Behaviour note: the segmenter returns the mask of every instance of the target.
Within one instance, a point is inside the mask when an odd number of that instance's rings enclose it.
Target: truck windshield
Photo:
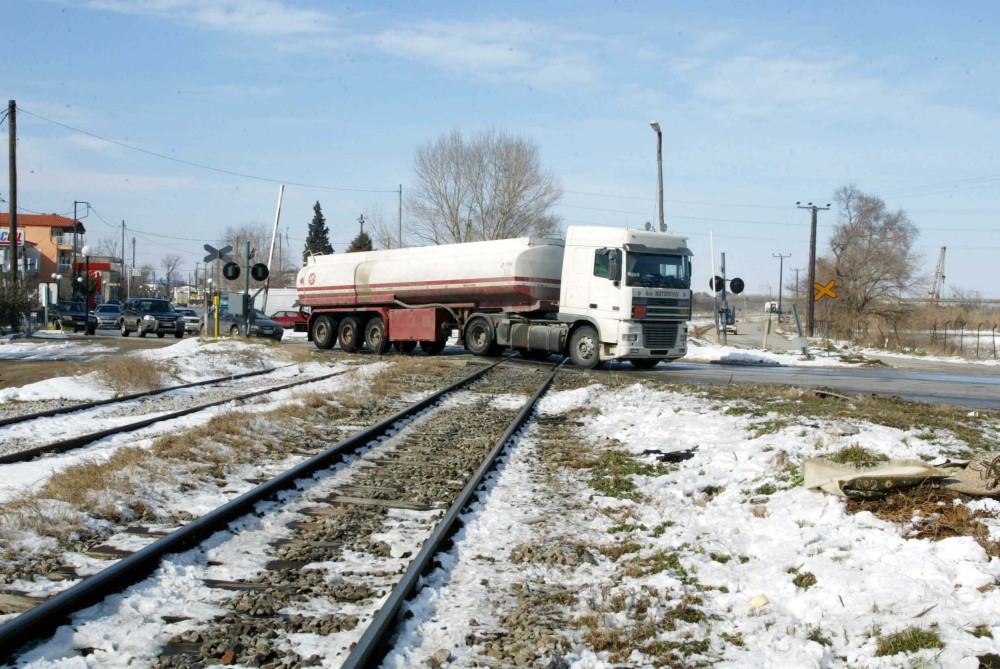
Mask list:
[[[626,286],[677,288],[690,289],[690,260],[689,256],[629,253],[626,262]]]

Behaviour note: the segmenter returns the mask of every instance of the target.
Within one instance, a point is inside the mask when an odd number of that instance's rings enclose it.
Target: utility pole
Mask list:
[[[123,304],[127,299],[127,290],[125,282],[126,278],[125,247],[125,222],[123,218],[122,222],[121,253],[121,274],[119,282],[118,298]]]
[[[798,304],[800,295],[799,292],[800,287],[799,280],[799,272],[805,268],[790,268],[790,271],[794,271],[796,276],[795,281],[795,303]]]
[[[807,283],[808,283],[807,302],[807,336],[812,337],[814,333],[814,300],[812,299],[814,287],[816,281],[815,270],[817,215],[818,210],[830,210],[830,204],[820,207],[810,202],[804,207],[798,200],[796,204],[798,208],[811,210],[811,221],[809,251],[809,259]]]
[[[9,137],[9,178],[10,200],[10,212],[8,246],[9,267],[13,283],[17,281],[17,182],[16,159],[16,104],[15,100],[9,100],[8,109]]]
[[[778,307],[778,317],[779,323],[781,322],[782,308],[782,304],[783,262],[784,258],[792,256],[791,254],[772,254],[772,257],[776,257],[779,258],[779,284]]]
[[[398,211],[398,243],[400,249],[403,245],[402,230],[402,186],[403,185],[399,184]]]
[[[131,265],[134,274],[135,264],[135,248],[136,240],[134,236],[131,241],[132,241],[132,260]],[[130,274],[129,279],[129,287],[130,285],[129,294],[131,297],[133,289],[131,285],[132,281],[132,277]]]

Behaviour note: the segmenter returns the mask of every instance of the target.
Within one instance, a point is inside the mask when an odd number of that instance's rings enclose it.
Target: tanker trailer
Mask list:
[[[475,355],[496,355],[510,347],[525,357],[570,356],[578,366],[593,368],[607,360],[622,359],[644,369],[686,354],[687,324],[691,311],[690,252],[683,237],[639,230],[570,226],[566,239],[523,238],[310,257],[296,278],[300,304],[310,310],[308,336],[321,350],[339,343],[344,351],[353,352],[365,347],[379,355],[391,345],[406,353],[419,346],[429,355],[440,353],[454,328],[467,349]]]

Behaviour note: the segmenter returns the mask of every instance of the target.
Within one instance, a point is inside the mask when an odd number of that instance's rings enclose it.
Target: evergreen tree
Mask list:
[[[14,332],[19,331],[22,319],[27,317],[32,309],[37,308],[37,283],[33,286],[23,279],[19,280],[15,272],[0,272],[0,331],[6,326]]]
[[[368,233],[361,231],[352,241],[346,252],[352,252],[369,251],[373,250],[373,243]]]
[[[329,233],[325,219],[322,213],[320,203],[317,201],[314,206],[314,216],[308,228],[308,232],[303,257],[303,263],[307,262],[310,255],[329,254],[334,252],[333,248],[329,240]]]

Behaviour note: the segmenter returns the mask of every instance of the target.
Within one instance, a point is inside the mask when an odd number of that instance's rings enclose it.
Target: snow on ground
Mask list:
[[[601,509],[631,507],[645,553],[660,551],[674,556],[697,583],[710,630],[706,633],[719,667],[978,667],[977,655],[1000,652],[1000,560],[990,559],[971,537],[936,541],[908,538],[905,530],[866,513],[846,514],[844,500],[797,486],[778,485],[775,493],[761,494],[760,487],[777,482],[782,467],[856,443],[894,459],[938,456],[919,433],[852,421],[852,431],[815,418],[754,439],[749,417],[729,413],[700,396],[663,391],[636,384],[611,389],[601,386],[552,393],[542,401],[541,414],[555,415],[586,406],[599,409],[581,419],[580,438],[596,445],[613,438],[628,452],[693,450],[693,458],[671,466],[664,475],[637,478],[646,501],[632,502],[598,496],[582,479],[566,474],[557,490],[540,486],[536,428],[528,429],[468,519],[452,550],[410,607],[421,615],[409,622],[386,666],[418,667],[442,648],[450,649],[456,666],[466,666],[469,652],[464,640],[474,625],[496,622],[495,604],[520,581],[561,582],[579,595],[580,606],[607,604],[610,597],[654,588],[664,607],[687,586],[673,569],[645,576],[624,577],[606,562],[571,569],[510,562],[511,548],[529,541],[612,543],[611,520]],[[204,555],[193,551],[175,557],[142,586],[146,600],[124,594],[77,617],[77,632],[63,626],[53,639],[22,657],[16,666],[30,669],[145,666],[177,628],[162,621],[163,614],[207,620],[217,611],[202,581]],[[142,354],[172,364],[184,380],[243,370],[238,348],[257,345],[235,341],[201,344],[194,338]],[[695,343],[691,348],[691,359],[762,364],[844,364],[831,359],[806,361],[800,356]],[[874,632],[893,633],[914,626],[938,632],[945,648],[876,658]],[[62,458],[99,457],[105,442],[82,453],[4,467],[1,500],[40,483]],[[561,630],[576,639],[566,660],[576,669],[645,666],[640,655],[618,665],[580,644],[579,628]],[[246,539],[218,535],[210,551],[246,555],[246,577],[262,567],[266,557]],[[4,399],[62,397],[81,380],[75,376],[5,391]],[[58,353],[42,342],[15,345],[21,355],[101,355],[88,344],[65,343]],[[215,486],[199,494],[185,493],[183,505],[207,509],[222,500]],[[306,635],[292,641],[307,655],[329,644]],[[81,645],[104,649],[82,661],[71,649]],[[811,588],[796,587],[792,579],[807,572],[816,578]],[[971,503],[976,508],[1000,512],[998,501],[986,499]],[[182,430],[205,418],[176,420],[169,429]],[[96,615],[111,614],[113,627],[98,627]],[[147,434],[121,442],[135,445],[155,438]],[[342,387],[346,377],[335,377],[321,387]],[[721,642],[722,634],[742,639],[742,645]],[[87,379],[91,392],[99,392],[99,380]],[[1000,536],[1000,525],[990,520],[990,532]],[[270,404],[290,400],[288,391]]]

